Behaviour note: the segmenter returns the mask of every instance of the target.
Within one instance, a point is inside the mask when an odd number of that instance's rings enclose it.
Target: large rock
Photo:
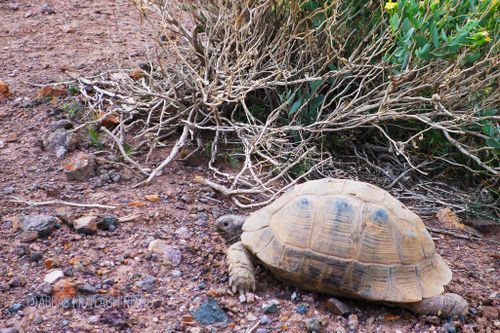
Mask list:
[[[76,132],[68,132],[63,128],[58,128],[53,131],[49,133],[46,136],[43,141],[44,147],[50,151],[55,152],[61,147],[70,152],[76,149],[81,139],[80,135]]]
[[[63,163],[63,169],[68,179],[73,180],[79,180],[81,181],[96,175],[96,168],[95,157],[94,155],[81,152],[77,152],[72,156],[66,159]]]
[[[15,222],[14,226],[16,230],[20,229],[26,233],[31,232],[37,232],[39,237],[45,237],[51,234],[54,229],[55,229],[57,221],[57,217],[46,215],[25,215],[17,218]]]

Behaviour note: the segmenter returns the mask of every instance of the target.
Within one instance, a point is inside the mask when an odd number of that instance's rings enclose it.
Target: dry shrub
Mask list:
[[[423,215],[434,213],[437,206],[447,205],[459,212],[479,210],[485,215],[498,216],[498,186],[500,138],[498,120],[498,79],[499,73],[497,1],[482,1],[480,8],[458,1],[427,2],[403,1],[386,3],[379,1],[220,0],[183,2],[182,15],[174,14],[172,1],[135,0],[143,18],[156,32],[157,49],[151,65],[143,66],[144,77],[134,79],[126,75],[107,75],[79,82],[95,87],[95,94],[87,94],[89,106],[120,113],[121,123],[113,130],[105,129],[126,159],[145,174],[149,182],[182,151],[207,154],[214,179],[197,179],[233,199],[241,208],[266,204],[295,183],[306,179],[330,176],[356,178],[375,183],[407,202]],[[151,170],[146,168],[149,155],[172,135],[178,138],[166,159]],[[132,160],[125,143],[132,137],[141,141],[133,149],[146,152],[139,161]],[[218,161],[231,165],[232,171],[218,167]],[[456,179],[466,188],[453,185]]]

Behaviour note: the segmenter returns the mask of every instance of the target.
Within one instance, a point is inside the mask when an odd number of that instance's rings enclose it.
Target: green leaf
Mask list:
[[[424,47],[428,42],[426,38],[421,35],[417,35],[415,38],[416,46],[420,48]]]
[[[482,132],[487,135],[493,137],[495,134],[495,129],[492,125],[490,121],[489,124],[481,127]]]
[[[311,81],[309,82],[310,90],[314,92],[315,91],[323,84],[323,80],[318,80],[314,81]]]
[[[492,117],[497,115],[498,109],[494,108],[490,108],[492,109],[487,109],[482,111],[481,114],[482,117]]]
[[[320,107],[324,99],[324,96],[322,95],[320,95],[316,97],[310,102],[310,110],[315,111],[317,111]]]
[[[390,25],[393,32],[396,32],[399,26],[399,17],[398,13],[393,13],[395,14],[390,17]]]
[[[290,116],[291,116],[298,111],[298,110],[302,105],[302,99],[298,99],[292,106],[289,111],[288,114]]]
[[[405,18],[403,21],[402,25],[402,29],[403,35],[405,35],[406,36],[409,31],[411,27],[410,23],[408,18]]]
[[[485,141],[485,142],[488,146],[496,149],[500,149],[500,140],[494,139],[495,138],[490,138]]]
[[[473,63],[478,60],[481,56],[481,53],[477,52],[478,53],[471,54],[466,56],[465,59],[465,63]]]
[[[430,44],[428,43],[422,47],[416,50],[415,55],[416,53],[416,56],[422,59],[427,60],[429,59],[430,49]]]
[[[431,23],[430,30],[432,38],[432,41],[435,48],[439,47],[439,40],[438,31],[435,23],[434,21]]]

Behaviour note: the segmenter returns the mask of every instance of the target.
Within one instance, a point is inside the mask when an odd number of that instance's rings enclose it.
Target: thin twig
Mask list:
[[[64,205],[77,207],[90,208],[114,209],[118,208],[116,206],[96,204],[78,203],[64,201],[59,199],[47,201],[37,202],[17,197],[12,197],[10,201],[12,202],[26,204],[32,206],[56,205]]]
[[[469,240],[482,241],[498,245],[500,244],[500,242],[493,240],[481,237],[474,236],[470,236],[447,230],[436,228],[426,226],[427,229],[431,231],[436,233],[443,234],[451,236],[458,238],[465,239]]]

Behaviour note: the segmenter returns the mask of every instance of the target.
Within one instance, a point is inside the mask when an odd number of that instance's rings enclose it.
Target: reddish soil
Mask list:
[[[261,305],[275,299],[281,303],[278,312],[269,314],[270,323],[258,326],[270,332],[305,332],[304,320],[317,316],[323,332],[348,332],[348,317],[335,316],[326,309],[326,296],[306,292],[275,280],[266,269],[259,269],[255,303],[241,303],[236,295],[226,293],[227,279],[224,255],[227,246],[215,231],[213,216],[237,210],[231,203],[193,182],[193,175],[206,172],[200,167],[175,162],[149,187],[131,188],[143,178],[128,168],[106,162],[106,154],[99,154],[99,169],[115,169],[122,178],[116,183],[99,185],[96,177],[83,181],[70,181],[64,175],[60,161],[39,145],[40,139],[51,130],[49,124],[63,117],[53,112],[58,100],[31,107],[23,107],[23,98],[33,100],[40,85],[68,80],[71,72],[89,76],[105,69],[123,65],[135,67],[146,58],[145,47],[147,40],[142,33],[138,14],[128,1],[45,1],[56,12],[42,14],[43,3],[0,0],[0,80],[9,86],[13,96],[0,99],[0,329],[15,326],[26,332],[164,332],[179,331],[202,332],[246,332],[262,315]],[[358,332],[450,332],[454,326],[458,332],[496,332],[500,331],[499,298],[490,295],[499,292],[499,246],[482,240],[467,240],[434,233],[436,246],[455,274],[447,290],[461,295],[470,303],[471,313],[451,324],[436,317],[415,315],[399,308],[391,308],[380,304],[346,300],[356,314],[359,322]],[[140,213],[140,218],[119,225],[115,231],[101,231],[93,235],[83,235],[64,224],[47,237],[23,245],[13,227],[16,216],[27,214],[54,214],[58,206],[32,206],[11,202],[12,196],[37,201],[60,199],[72,202],[110,204],[118,207],[113,210],[73,208],[68,210],[75,216],[87,214],[123,216]],[[71,308],[29,303],[30,297],[40,286],[51,267],[66,271],[68,284],[89,284],[97,289],[98,294],[120,300],[135,295],[151,306],[130,306]],[[213,297],[232,319],[229,323],[203,325],[191,319],[190,312],[209,297]],[[181,251],[181,262],[178,266],[166,265],[148,251],[148,243],[156,238],[161,238]],[[154,277],[153,288],[137,285],[148,276]],[[294,308],[305,303],[309,307],[306,314],[298,314]],[[151,202],[144,199],[147,194],[158,194],[159,201]],[[9,311],[16,302],[24,305],[19,311]],[[89,144],[82,144],[81,151],[96,150]],[[290,299],[295,291],[299,298]],[[39,252],[43,259],[35,261]]]

